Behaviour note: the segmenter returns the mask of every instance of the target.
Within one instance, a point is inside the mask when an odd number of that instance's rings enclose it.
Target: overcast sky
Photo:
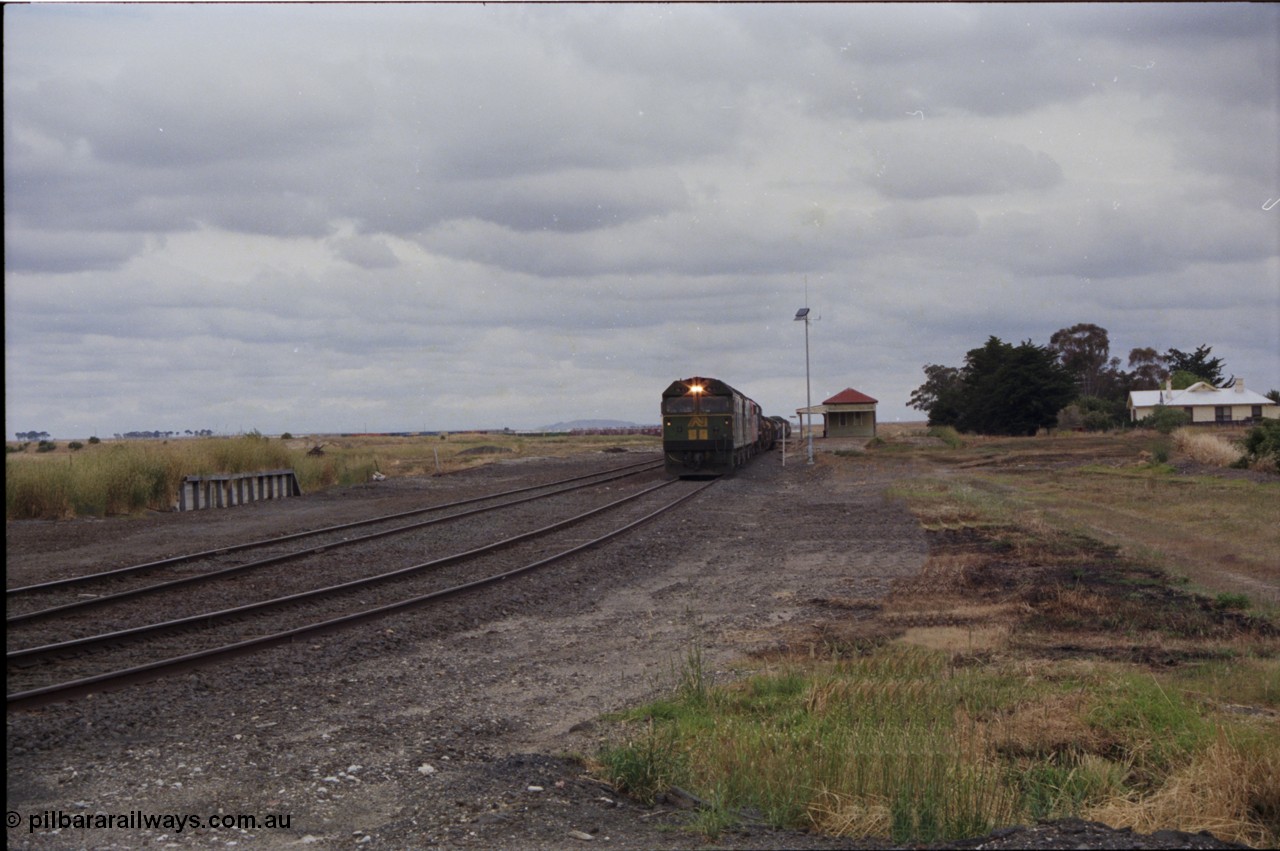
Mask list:
[[[923,419],[906,404],[929,362],[957,366],[989,337],[1046,344],[1054,331],[1085,321],[1108,329],[1114,356],[1139,346],[1192,350],[1203,343],[1258,392],[1280,387],[1280,12],[1277,4],[498,5],[11,5],[4,8],[4,172],[6,429],[73,438],[145,430],[292,433],[528,427],[591,417],[656,424],[660,393],[672,380],[702,374],[724,379],[780,415],[805,404],[805,327],[792,318],[808,297],[812,401],[852,387],[878,398],[880,421]]]

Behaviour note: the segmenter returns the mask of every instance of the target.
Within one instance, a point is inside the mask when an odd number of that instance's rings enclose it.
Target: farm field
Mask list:
[[[565,848],[590,836],[614,848],[911,847],[1014,825],[1031,825],[987,840],[1015,847],[1226,847],[1225,841],[1270,848],[1280,833],[1280,639],[1277,635],[1280,477],[1262,472],[1211,467],[1171,450],[1157,462],[1162,436],[1140,433],[946,441],[917,426],[884,426],[873,444],[819,440],[812,467],[796,451],[769,453],[673,518],[584,557],[543,587],[516,587],[463,606],[447,624],[398,616],[375,635],[346,635],[256,658],[251,666],[194,673],[168,688],[149,685],[9,718],[9,800],[24,813],[70,805],[161,810],[215,803],[228,811],[284,810],[296,814],[291,832],[182,837],[191,847],[291,847],[298,842],[342,848],[365,836],[386,847]],[[657,447],[603,440],[565,452],[475,453],[479,461],[454,476],[410,475],[332,488],[248,510],[7,524],[11,585],[93,553],[122,561],[163,551],[179,532],[207,545],[284,522],[346,516],[363,503],[434,498],[441,490],[484,489],[623,449],[638,456]],[[65,836],[9,833],[10,847],[63,848]],[[390,454],[378,457],[381,470],[411,465]],[[860,714],[880,720],[869,728],[848,724]]]

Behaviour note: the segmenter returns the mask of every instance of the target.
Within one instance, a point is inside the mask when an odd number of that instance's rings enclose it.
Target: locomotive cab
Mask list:
[[[755,403],[723,382],[713,379],[695,377],[674,383],[664,392],[662,401],[663,443],[667,472],[685,478],[712,477],[729,473],[747,461],[755,452],[759,437],[759,408]]]

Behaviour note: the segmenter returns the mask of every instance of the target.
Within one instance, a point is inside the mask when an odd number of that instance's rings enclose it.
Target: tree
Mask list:
[[[1088,431],[1105,431],[1119,426],[1126,421],[1128,412],[1125,401],[1106,398],[1082,396],[1076,399],[1073,404],[1081,414],[1083,428]]]
[[[967,352],[964,366],[958,369],[934,364],[925,366],[926,382],[914,391],[910,400],[911,406],[928,412],[930,425],[951,425],[962,431],[996,434],[1034,435],[1040,428],[1054,426],[1059,412],[1076,397],[1073,375],[1059,363],[1057,351],[1050,347],[1035,346],[1029,339],[1016,347],[992,335],[985,345]]]
[[[1165,359],[1153,347],[1135,348],[1130,351],[1128,362],[1131,386],[1136,389],[1157,390],[1163,381],[1169,375]]]
[[[1180,390],[1188,388],[1195,384],[1200,383],[1206,380],[1201,376],[1186,370],[1175,370],[1169,377],[1169,381],[1171,389]]]
[[[1097,324],[1079,323],[1068,328],[1057,331],[1050,338],[1049,348],[1055,353],[1060,363],[1074,376],[1081,396],[1098,396],[1104,381],[1104,375],[1109,367],[1118,367],[1119,361],[1112,363],[1110,358],[1108,332]]]
[[[954,425],[959,417],[961,385],[959,368],[930,364],[923,367],[927,380],[910,395],[909,406],[928,413],[928,425]]]
[[[961,373],[960,413],[955,424],[960,431],[994,434],[1034,435],[1040,428],[1054,426],[1058,412],[1076,397],[1075,383],[1070,372],[1059,363],[1056,352],[1049,347],[1036,346],[1029,339],[1016,347],[992,335],[983,347],[968,351]]]
[[[1211,346],[1201,345],[1192,353],[1187,353],[1174,348],[1169,348],[1164,357],[1167,364],[1168,375],[1184,370],[1216,387],[1223,383],[1223,370],[1225,365],[1221,358],[1210,358]]]

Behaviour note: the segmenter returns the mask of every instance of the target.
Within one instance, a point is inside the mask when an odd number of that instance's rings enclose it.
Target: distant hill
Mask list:
[[[558,432],[579,429],[602,429],[635,428],[644,427],[640,424],[624,421],[600,419],[581,419],[543,426],[538,430]]]

